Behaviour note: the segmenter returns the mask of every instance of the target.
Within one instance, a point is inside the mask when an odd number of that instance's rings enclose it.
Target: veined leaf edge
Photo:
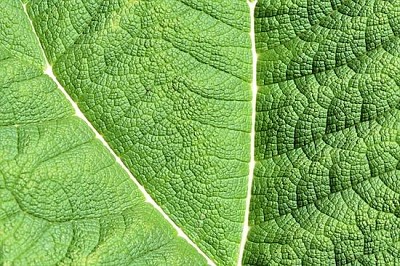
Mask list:
[[[255,37],[255,11],[257,0],[247,0],[249,8],[250,14],[250,36],[251,40],[252,60],[252,81],[251,85],[252,93],[252,114],[251,119],[252,123],[251,128],[250,153],[249,173],[247,187],[247,192],[245,214],[242,233],[241,241],[239,251],[239,255],[237,265],[240,266],[242,265],[243,258],[245,246],[247,241],[247,237],[250,229],[249,223],[249,219],[251,198],[252,187],[254,175],[255,163],[255,139],[256,131],[255,133],[256,115],[256,101],[258,88],[257,85],[257,55]]]

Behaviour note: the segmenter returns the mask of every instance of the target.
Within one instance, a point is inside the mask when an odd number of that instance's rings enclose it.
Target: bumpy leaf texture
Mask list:
[[[0,0],[0,263],[7,265],[205,265],[208,261],[220,265],[392,265],[400,263],[400,183],[398,179],[400,152],[399,142],[400,58],[400,0],[259,0],[255,12],[255,43],[258,56],[257,70],[258,98],[252,100],[252,54],[250,9],[245,0],[41,0]],[[61,90],[66,90],[101,137],[100,141],[89,125],[79,117]],[[255,168],[253,184],[249,184],[249,168],[252,130],[255,130]],[[166,214],[161,213],[145,200],[143,193],[131,179],[131,173]],[[164,215],[169,217],[193,242],[194,247],[179,235]],[[50,66],[61,86],[44,72]],[[256,121],[252,121],[252,101],[256,101]],[[113,152],[126,166],[130,174],[114,159]],[[245,220],[251,226],[248,236],[244,230]]]
[[[400,93],[400,1],[300,0],[259,0],[255,16],[258,59],[258,77],[259,93],[257,98],[256,147],[256,166],[251,203],[250,228],[244,263],[250,265],[398,265],[400,261],[400,192],[399,169],[400,149],[399,145],[400,113],[399,109]]]
[[[177,237],[175,231],[167,221],[151,206],[144,201],[144,197],[135,185],[85,123],[76,116],[70,104],[51,79],[43,73],[44,60],[28,19],[20,2],[12,0],[0,2],[0,26],[0,162],[0,262],[5,265],[79,265],[83,264],[124,265],[133,263],[137,265],[166,265],[201,264],[206,261],[190,246],[182,239]]]

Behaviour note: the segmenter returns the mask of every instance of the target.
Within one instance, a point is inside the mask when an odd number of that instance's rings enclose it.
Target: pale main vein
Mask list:
[[[257,0],[254,1],[248,0],[248,3],[250,11],[250,15],[251,25],[250,33],[252,49],[252,82],[251,86],[252,90],[252,115],[251,119],[252,123],[251,128],[250,155],[249,173],[247,187],[247,192],[245,214],[241,240],[238,259],[237,265],[240,266],[242,265],[243,256],[249,230],[250,230],[249,223],[250,203],[251,199],[252,185],[254,176],[255,160],[255,134],[256,112],[257,83],[257,56],[255,41],[255,21],[254,16]]]
[[[56,84],[58,88],[64,95],[70,103],[75,111],[75,115],[84,121],[88,126],[95,134],[96,138],[102,142],[102,143],[113,156],[118,164],[124,169],[129,176],[145,197],[145,202],[150,204],[162,215],[164,219],[168,221],[177,232],[178,236],[186,240],[189,244],[195,248],[197,252],[203,256],[207,261],[210,266],[217,266],[195,243],[184,233],[182,229],[177,226],[172,220],[153,199],[144,188],[133,175],[122,161],[120,157],[116,155],[109,145],[99,133],[87,119],[79,108],[77,104],[66,91],[59,82],[55,76],[44,52],[42,45],[34,27],[31,19],[27,11],[26,4],[21,2],[25,13],[31,25],[33,31],[39,44],[42,53],[46,63],[46,67],[44,71],[44,74],[48,75]]]

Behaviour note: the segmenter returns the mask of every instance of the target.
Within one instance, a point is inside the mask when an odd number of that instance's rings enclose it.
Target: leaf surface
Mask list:
[[[400,2],[391,0],[361,1],[343,0],[258,0],[252,24],[250,4],[243,0],[22,0],[2,0],[0,4],[0,168],[0,263],[11,265],[204,265],[208,263],[220,265],[399,265],[400,205],[398,174],[400,154],[399,131]]]
[[[251,119],[251,60],[248,7],[246,1],[186,1],[169,0],[157,1],[39,1],[31,0],[28,5],[28,10],[42,45],[57,78],[88,119],[154,199],[178,225],[211,257],[220,262],[235,263],[242,234],[248,172]]]
[[[244,265],[397,265],[399,261],[400,204],[399,167],[400,152],[399,141],[400,102],[399,75],[400,27],[398,16],[400,5],[398,1],[309,1],[301,0],[279,1],[259,0],[255,13],[258,62],[258,85],[256,135],[256,165],[250,211],[250,231],[246,248]]]
[[[175,229],[146,201],[140,191],[86,124],[76,116],[70,104],[52,80],[43,73],[44,63],[40,48],[21,3],[13,0],[0,1],[0,10],[4,11],[0,17],[0,182],[0,262],[5,265],[146,265],[206,265],[205,259],[183,239],[177,236]]]

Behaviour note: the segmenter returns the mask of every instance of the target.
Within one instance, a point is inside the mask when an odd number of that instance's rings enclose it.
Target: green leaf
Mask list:
[[[255,12],[258,61],[258,76],[259,94],[257,100],[256,166],[253,187],[250,220],[251,229],[248,237],[244,265],[396,265],[400,263],[400,207],[399,165],[400,153],[399,141],[400,63],[399,21],[400,1],[307,1],[303,0],[281,1],[260,0]]]
[[[152,206],[146,203],[143,195],[87,125],[75,115],[70,104],[50,78],[43,73],[44,59],[41,55],[40,48],[21,3],[11,0],[0,2],[0,9],[5,11],[1,15],[0,54],[0,233],[0,262],[5,265],[79,265],[83,264],[122,265],[172,265],[205,264],[205,259],[192,247],[179,237],[173,228]]]
[[[248,164],[250,156],[251,104],[251,59],[248,5],[242,1],[132,1],[28,1],[24,4],[14,0],[2,1],[7,16],[2,18],[1,50],[11,54],[12,60],[5,72],[16,92],[4,88],[1,95],[6,97],[2,120],[9,131],[10,124],[18,124],[21,132],[23,127],[42,127],[35,132],[21,133],[28,140],[15,140],[7,136],[5,151],[18,149],[2,163],[13,166],[2,166],[6,191],[15,197],[14,211],[35,215],[45,223],[67,223],[71,229],[44,237],[41,229],[31,229],[46,242],[51,243],[61,251],[33,249],[27,243],[27,249],[38,256],[20,255],[16,247],[19,243],[6,228],[7,224],[14,226],[16,231],[19,223],[9,218],[11,214],[4,214],[4,234],[0,234],[3,252],[0,259],[6,263],[28,263],[45,262],[53,264],[60,260],[66,264],[87,260],[91,263],[139,264],[172,265],[202,264],[206,261],[193,247],[177,236],[171,225],[149,205],[131,180],[87,125],[77,117],[57,86],[44,74],[42,69],[52,77],[52,70],[61,85],[77,104],[86,117],[133,175],[173,221],[211,260],[223,264],[235,264],[239,255],[247,193]],[[14,73],[20,67],[23,74],[29,66],[36,73],[19,79],[27,82],[23,87]],[[87,223],[77,228],[76,221],[90,220],[93,226]],[[16,163],[14,156],[24,157],[23,163]],[[56,254],[54,258],[43,259],[47,253]],[[67,243],[63,249],[55,241]],[[22,233],[35,242],[35,237]],[[90,259],[102,255],[102,260]]]
[[[242,0],[1,0],[0,6],[0,263],[6,265],[341,265],[400,265],[399,130],[400,2],[395,0],[358,1],[346,0],[258,0],[254,15],[254,4]]]
[[[248,5],[241,0],[231,2],[217,1],[211,3],[207,0],[199,1],[114,1],[110,3],[102,1],[29,1],[28,11],[48,59],[60,83],[78,104],[80,109],[147,191],[174,221],[181,228],[210,256],[221,262],[237,262],[243,225],[249,157],[251,118],[251,60]]]

